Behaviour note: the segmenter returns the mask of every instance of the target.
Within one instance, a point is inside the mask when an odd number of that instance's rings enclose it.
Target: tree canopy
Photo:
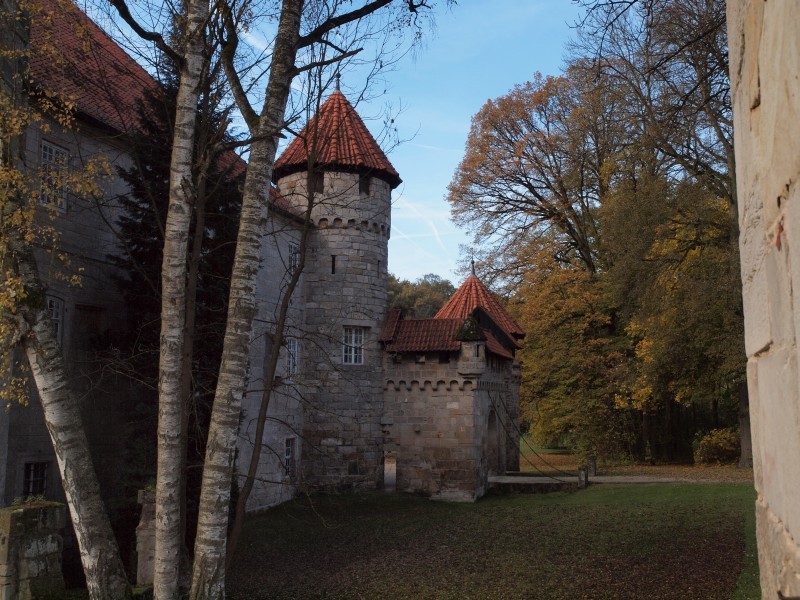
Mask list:
[[[637,3],[592,3],[582,24],[567,68],[560,76],[536,76],[487,104],[474,117],[465,155],[451,183],[449,195],[454,220],[472,231],[482,261],[499,265],[513,310],[528,335],[523,352],[523,411],[540,443],[567,442],[584,451],[672,459],[690,457],[693,437],[717,426],[735,426],[745,365],[741,300],[738,290],[738,249],[724,1],[718,0],[654,0]]]

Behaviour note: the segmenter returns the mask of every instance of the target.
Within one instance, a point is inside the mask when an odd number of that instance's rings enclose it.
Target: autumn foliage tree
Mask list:
[[[643,0],[639,2],[589,2],[569,66],[560,77],[536,78],[487,103],[474,118],[465,156],[449,188],[454,220],[472,230],[482,259],[506,269],[506,289],[527,333],[523,386],[525,407],[539,441],[568,440],[581,449],[665,459],[690,458],[694,433],[735,423],[744,371],[741,300],[737,292],[738,254],[734,165],[728,85],[724,3],[719,0]]]

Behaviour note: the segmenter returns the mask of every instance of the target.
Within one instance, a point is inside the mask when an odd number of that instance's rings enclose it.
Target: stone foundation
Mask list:
[[[760,497],[756,504],[756,520],[757,536],[759,543],[759,555],[760,581],[763,598],[800,599],[800,546],[777,516],[770,509],[767,503]]]
[[[46,600],[50,598],[63,598],[65,594],[65,584],[61,569],[61,560],[63,545],[60,533],[66,522],[66,508],[61,504],[42,502],[0,509],[0,600]]]

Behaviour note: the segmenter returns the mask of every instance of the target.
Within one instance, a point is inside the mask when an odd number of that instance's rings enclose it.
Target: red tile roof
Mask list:
[[[414,352],[459,351],[462,343],[453,339],[464,321],[457,319],[410,319],[397,321],[394,335],[391,340],[386,342],[385,349],[390,352]]]
[[[276,179],[290,174],[308,169],[310,148],[316,152],[315,163],[324,169],[370,174],[387,182],[393,188],[397,187],[402,180],[353,107],[342,93],[337,90],[321,105],[317,115],[311,119],[301,132],[289,145],[275,164],[274,175]],[[319,143],[315,149],[313,143],[316,139]]]
[[[30,65],[33,83],[43,89],[55,92],[75,102],[80,114],[95,124],[101,124],[121,132],[129,132],[138,125],[137,100],[141,98],[145,90],[158,88],[158,83],[132,58],[110,38],[70,0],[46,0],[50,7],[33,15],[31,25],[31,37],[32,57]]]
[[[435,314],[434,319],[466,319],[478,307],[483,308],[493,321],[514,339],[524,339],[525,333],[519,325],[507,312],[500,303],[491,293],[485,285],[474,275],[470,275],[444,306]]]
[[[514,359],[513,353],[497,339],[491,331],[487,329],[483,329],[483,332],[486,338],[486,347],[488,351],[505,358],[512,360]]]

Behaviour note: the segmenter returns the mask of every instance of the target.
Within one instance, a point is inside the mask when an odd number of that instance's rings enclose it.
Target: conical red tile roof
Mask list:
[[[465,320],[477,307],[481,307],[495,322],[499,326],[514,339],[524,339],[525,333],[519,325],[507,312],[500,303],[491,293],[485,285],[474,275],[470,275],[444,306],[439,310],[433,319],[458,319]]]
[[[340,91],[336,90],[320,107],[317,115],[305,126],[300,134],[289,145],[274,165],[274,175],[276,179],[297,172],[307,170],[309,162],[309,152],[314,151],[316,155],[314,162],[323,169],[368,174],[386,181],[393,188],[397,187],[402,180],[354,108]],[[318,141],[315,148],[314,140]]]

